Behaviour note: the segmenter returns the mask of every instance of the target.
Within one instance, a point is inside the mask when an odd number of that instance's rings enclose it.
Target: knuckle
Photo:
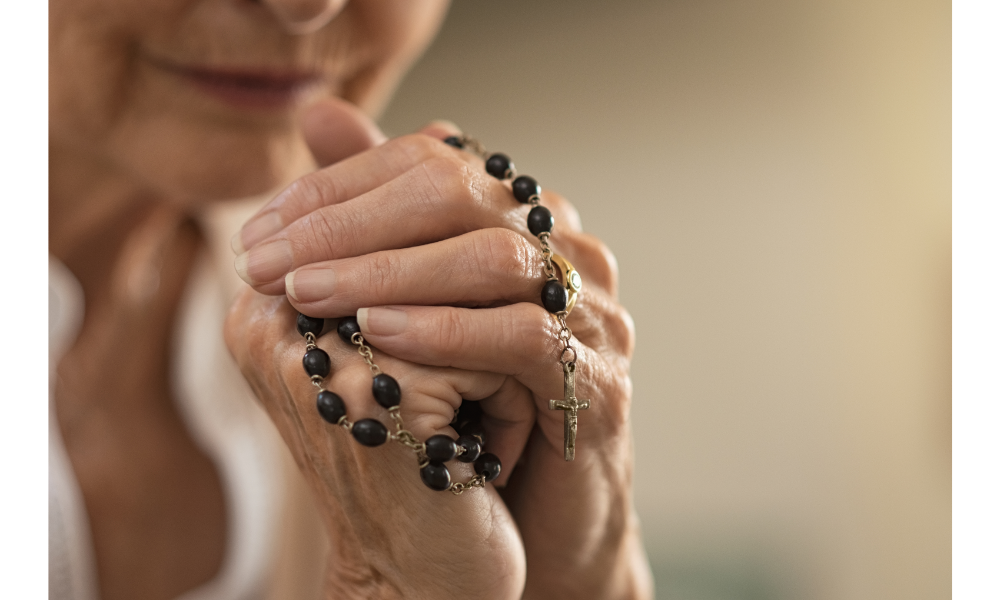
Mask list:
[[[616,338],[626,359],[631,359],[634,352],[636,335],[634,320],[628,310],[619,304],[612,320],[613,330],[617,333]]]
[[[465,349],[470,344],[469,331],[462,316],[463,311],[459,310],[447,310],[442,312],[435,334],[437,337],[434,346],[440,349],[441,353],[448,353]]]
[[[588,357],[583,363],[584,375],[584,381],[588,381],[588,393],[600,399],[601,419],[604,424],[614,432],[628,427],[632,393],[632,381],[626,365],[602,360],[598,357]]]
[[[378,252],[368,256],[368,266],[366,270],[367,289],[373,298],[385,298],[396,280],[399,269],[399,261],[392,252]]]
[[[525,349],[525,357],[528,361],[535,362],[541,357],[553,356],[562,349],[558,338],[559,328],[557,321],[542,307],[534,304],[524,303],[516,318],[505,324],[506,333],[513,338],[516,345]]]
[[[582,227],[580,215],[575,206],[560,194],[543,189],[542,200],[543,204],[547,205],[556,217],[560,225],[568,228],[573,231],[580,231]]]
[[[500,228],[483,229],[472,237],[472,250],[470,254],[481,276],[489,278],[501,277],[506,281],[519,282],[528,280],[533,273],[532,265],[536,262],[532,260],[534,249],[524,237],[512,230]]]
[[[422,162],[431,158],[441,156],[447,156],[449,153],[449,149],[445,144],[438,140],[427,135],[421,134],[409,134],[392,139],[387,144],[387,146],[404,154],[408,159],[414,163]]]
[[[630,375],[626,373],[614,377],[614,383],[609,394],[607,395],[608,415],[611,424],[619,428],[628,426],[631,405],[632,389],[632,381]]]
[[[285,188],[281,195],[282,199],[281,208],[282,212],[297,214],[302,214],[310,212],[324,205],[323,199],[324,197],[323,188],[319,180],[321,175],[317,173],[311,173],[294,181]]]
[[[430,159],[423,163],[423,168],[436,196],[434,200],[446,202],[453,208],[462,208],[472,205],[480,205],[484,202],[485,194],[485,187],[482,177],[471,168],[469,164],[454,156],[443,156]]]
[[[312,261],[322,258],[339,258],[344,248],[353,248],[357,229],[348,219],[347,213],[333,206],[308,214],[291,233],[290,238],[294,248],[295,255],[306,257]]]
[[[581,243],[581,249],[587,256],[588,276],[593,277],[596,282],[614,295],[617,291],[619,270],[617,259],[611,250],[598,238],[589,234],[581,233],[579,239]]]

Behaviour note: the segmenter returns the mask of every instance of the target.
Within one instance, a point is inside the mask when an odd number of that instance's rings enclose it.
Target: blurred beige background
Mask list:
[[[635,318],[639,335],[635,360],[636,497],[661,598],[693,600],[776,599],[938,599],[950,597],[950,2],[890,0],[748,0],[477,2],[457,0],[437,42],[409,77],[381,122],[390,134],[406,133],[433,118],[450,118],[579,206],[585,228],[603,238],[619,257],[622,299]]]

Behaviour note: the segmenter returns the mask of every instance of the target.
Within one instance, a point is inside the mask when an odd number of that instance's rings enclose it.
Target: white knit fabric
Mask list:
[[[201,257],[194,269],[181,308],[175,342],[173,381],[177,406],[194,439],[216,464],[225,493],[228,537],[226,554],[220,572],[210,581],[181,595],[177,600],[249,600],[261,597],[274,555],[276,529],[283,500],[281,488],[282,474],[277,444],[281,443],[226,350],[221,334],[228,298],[207,254]],[[83,315],[83,295],[73,275],[58,261],[50,260],[50,419],[49,598],[56,600],[98,600],[98,589],[87,515],[78,486],[64,448],[54,412],[55,367],[76,336]]]

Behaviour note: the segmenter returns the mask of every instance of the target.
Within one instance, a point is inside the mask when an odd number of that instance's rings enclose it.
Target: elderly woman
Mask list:
[[[434,35],[447,6],[442,0],[53,0],[50,4],[50,163],[51,337],[50,582],[52,598],[291,598],[319,589],[327,598],[646,598],[652,587],[632,505],[629,362],[633,343],[632,321],[617,302],[615,260],[598,240],[581,232],[573,207],[553,192],[536,188],[500,156],[491,157],[450,123],[436,122],[413,134],[387,141],[372,121],[401,77]],[[235,232],[223,217],[228,200],[264,194],[288,185]],[[220,261],[230,242],[243,289],[230,288]]]

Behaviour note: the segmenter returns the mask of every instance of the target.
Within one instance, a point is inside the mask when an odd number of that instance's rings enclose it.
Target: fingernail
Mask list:
[[[291,245],[287,240],[282,239],[254,247],[249,251],[239,255],[235,261],[236,271],[242,279],[251,285],[273,281],[283,277],[291,268],[294,260]]]
[[[382,307],[362,308],[357,311],[357,317],[362,333],[387,336],[402,333],[406,327],[408,318],[406,312],[401,310]]]
[[[334,270],[329,268],[322,269],[307,269],[290,272],[285,279],[286,293],[298,302],[311,302],[331,297],[336,287],[336,276]]]
[[[283,229],[284,225],[279,213],[272,211],[257,216],[244,225],[242,229],[234,235],[231,241],[232,248],[235,253],[241,254],[259,242],[273,235]]]

